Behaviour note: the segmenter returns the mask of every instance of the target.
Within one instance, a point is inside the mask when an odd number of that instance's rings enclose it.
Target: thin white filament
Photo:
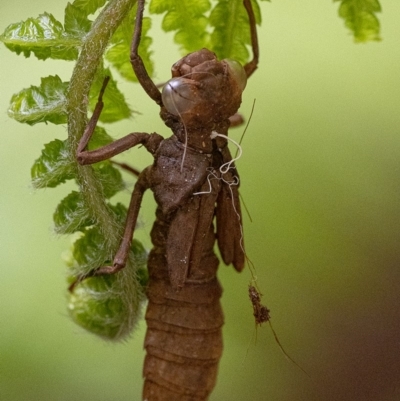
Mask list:
[[[171,96],[171,100],[173,105],[175,108],[177,114],[182,122],[184,128],[185,136],[185,141],[183,145],[184,147],[180,169],[181,173],[183,171],[184,159],[185,161],[187,151],[188,135],[186,126],[182,118],[182,116],[178,109],[175,101],[174,100],[173,96]],[[175,90],[172,85],[171,86],[169,82],[167,83],[173,92]]]
[[[193,195],[198,195],[207,194],[211,193],[212,189],[211,182],[211,177],[214,177],[214,179],[220,179],[230,187],[232,185],[239,185],[239,179],[235,175],[233,181],[229,181],[223,178],[223,175],[227,173],[232,167],[232,164],[239,159],[242,155],[242,148],[237,142],[225,135],[217,133],[216,131],[212,131],[210,135],[211,139],[215,139],[217,136],[222,137],[230,141],[235,144],[238,148],[238,156],[220,166],[219,170],[221,174],[221,177],[219,177],[213,172],[212,168],[207,169],[209,172],[207,179],[209,186],[209,190],[205,191],[193,193]]]
[[[228,162],[223,164],[219,169],[222,175],[228,172],[232,168],[232,164],[236,161],[241,157],[243,152],[241,147],[239,143],[225,135],[217,133],[215,130],[211,134],[211,138],[220,137],[224,138],[229,141],[231,141],[237,148],[237,155],[232,159]],[[222,180],[227,184],[231,194],[232,204],[233,210],[237,217],[239,225],[240,231],[240,238],[239,243],[244,255],[247,257],[244,247],[243,240],[244,236],[240,213],[237,211],[234,200],[233,192],[231,186],[234,185],[239,185],[239,180],[237,176],[234,176],[234,181],[229,182],[221,177]]]
[[[216,131],[212,131],[211,135],[210,135],[212,139],[214,139],[218,136],[224,138],[229,141],[233,143],[237,148],[237,156],[236,156],[228,162],[223,164],[219,169],[222,175],[226,173],[230,170],[233,163],[239,159],[242,155],[242,149],[239,143],[225,135],[217,133]]]
[[[212,177],[215,179],[222,179],[215,174],[212,167],[210,167],[206,169],[209,173],[207,176],[207,180],[209,187],[210,188],[206,191],[199,192],[193,193],[193,195],[197,195],[210,194],[212,191],[211,181]]]

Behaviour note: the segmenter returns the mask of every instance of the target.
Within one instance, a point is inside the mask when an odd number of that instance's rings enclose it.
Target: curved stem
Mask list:
[[[135,0],[111,0],[102,11],[94,22],[92,28],[85,38],[80,55],[78,59],[71,78],[67,100],[68,124],[68,134],[71,146],[70,155],[75,161],[77,175],[76,179],[86,203],[92,212],[103,232],[105,238],[113,248],[118,245],[120,230],[106,204],[101,185],[95,177],[93,170],[90,166],[80,166],[76,161],[76,150],[87,123],[87,108],[90,88],[97,69],[101,61],[109,40],[124,18],[135,3]]]

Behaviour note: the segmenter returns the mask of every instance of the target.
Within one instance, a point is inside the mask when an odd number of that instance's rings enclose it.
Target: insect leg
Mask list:
[[[113,261],[113,266],[105,271],[101,272],[101,267],[99,274],[112,274],[124,268],[129,254],[135,228],[144,192],[149,188],[148,174],[150,167],[148,167],[139,176],[132,193],[127,215],[125,224],[125,228],[122,240]]]
[[[72,291],[77,284],[89,277],[113,274],[121,270],[125,267],[129,254],[133,237],[133,233],[135,228],[140,207],[144,192],[150,187],[147,174],[149,170],[148,166],[140,175],[135,185],[132,193],[127,215],[125,224],[125,228],[123,236],[117,252],[113,260],[112,266],[103,266],[97,269],[92,270],[88,273],[78,277],[76,281],[71,284],[68,291]]]
[[[257,33],[256,24],[253,7],[252,8],[251,0],[244,0],[243,3],[245,7],[249,17],[250,29],[251,38],[251,42],[253,53],[253,59],[248,63],[244,67],[246,73],[248,79],[257,68],[259,60],[259,49]]]
[[[143,15],[145,0],[138,0],[137,7],[137,11],[135,25],[131,47],[130,60],[134,71],[141,85],[146,92],[158,105],[162,105],[161,93],[148,74],[144,65],[143,61],[138,52],[138,50],[141,38],[142,25]]]
[[[127,171],[132,174],[136,177],[137,177],[140,175],[140,171],[133,167],[125,163],[122,163],[111,160],[111,163],[118,166],[122,169],[126,171]]]
[[[136,133],[131,133],[126,136],[100,148],[90,151],[84,150],[76,154],[79,164],[84,165],[96,163],[105,160],[117,155],[137,145],[142,144],[152,153],[153,145],[161,142],[162,138],[161,136],[155,133],[151,134],[140,132],[134,132]]]
[[[82,165],[93,164],[110,158],[126,150],[139,144],[143,144],[151,153],[154,153],[163,138],[159,135],[154,133],[152,134],[138,132],[132,133],[109,144],[95,150],[90,151],[86,150],[88,144],[94,132],[104,104],[102,98],[110,77],[105,77],[94,112],[86,128],[78,145],[76,156],[78,162]]]
[[[95,109],[92,116],[87,125],[78,145],[77,150],[77,155],[81,153],[87,146],[94,132],[102,110],[104,106],[103,99],[102,99],[107,85],[111,77],[106,76],[103,82],[102,87],[99,93],[98,100],[96,104]]]

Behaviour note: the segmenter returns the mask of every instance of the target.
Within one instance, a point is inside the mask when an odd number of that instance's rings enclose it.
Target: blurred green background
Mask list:
[[[395,401],[400,399],[400,4],[394,0],[382,1],[382,42],[356,46],[337,15],[337,5],[329,1],[309,0],[298,2],[280,0],[262,4],[263,25],[260,31],[261,57],[260,68],[249,82],[243,101],[242,113],[248,118],[254,98],[257,105],[243,144],[243,157],[238,163],[242,181],[242,194],[253,219],[252,223],[245,217],[245,238],[248,254],[257,269],[258,284],[271,311],[273,325],[285,349],[309,374],[311,379],[284,357],[267,326],[255,330],[247,289],[251,277],[248,269],[240,275],[221,265],[220,276],[225,291],[223,299],[226,321],[224,332],[225,349],[217,387],[210,400],[227,401],[259,400],[286,401],[356,400]],[[81,331],[67,317],[65,305],[66,283],[61,253],[69,246],[69,238],[58,238],[51,232],[52,214],[59,200],[71,190],[72,183],[53,190],[33,191],[30,187],[30,168],[46,141],[66,137],[66,128],[52,125],[23,126],[9,119],[6,112],[10,95],[29,85],[39,85],[39,77],[57,73],[68,81],[73,64],[60,61],[40,61],[17,56],[0,46],[0,110],[1,144],[0,245],[2,266],[0,272],[0,401],[65,400],[140,400],[144,328],[143,323],[128,343],[109,344]],[[122,124],[110,127],[110,132],[116,136],[137,130],[170,135],[158,119],[158,108],[144,96],[140,87],[123,84],[123,88],[133,107],[143,113]],[[62,21],[64,3],[45,0],[20,3],[1,1],[0,31],[10,23],[49,11]],[[154,50],[158,83],[168,79],[170,65],[179,58],[169,35],[155,31]],[[155,205],[149,194],[144,201],[141,231],[137,234],[148,246]],[[130,151],[127,160],[141,169],[151,161],[144,150]],[[243,131],[240,127],[231,134],[237,139]]]

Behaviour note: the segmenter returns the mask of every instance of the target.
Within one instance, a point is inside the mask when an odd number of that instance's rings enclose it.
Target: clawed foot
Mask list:
[[[115,274],[124,268],[124,265],[119,264],[115,264],[112,266],[104,266],[97,269],[94,269],[87,273],[79,276],[76,279],[68,288],[69,293],[70,292],[74,292],[73,291],[77,284],[78,284],[88,278],[92,277]]]

